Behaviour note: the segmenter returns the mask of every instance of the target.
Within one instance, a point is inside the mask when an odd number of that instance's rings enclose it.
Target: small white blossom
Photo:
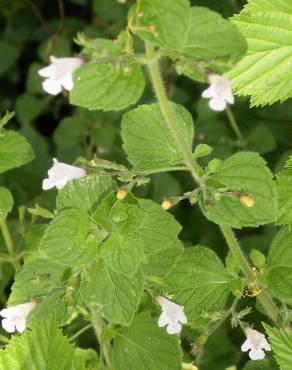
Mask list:
[[[248,327],[245,331],[247,338],[246,340],[241,347],[241,351],[245,352],[249,351],[249,356],[251,360],[260,360],[264,359],[265,355],[264,349],[266,351],[271,351],[271,347],[267,340],[266,341],[265,335],[253,329],[249,328]]]
[[[0,310],[0,315],[5,318],[2,321],[2,326],[7,332],[12,333],[16,330],[21,333],[24,332],[26,325],[26,318],[36,305],[36,302],[32,301],[27,303],[21,304],[4,309]]]
[[[53,56],[50,56],[51,65],[43,68],[38,71],[39,75],[46,78],[42,84],[44,91],[52,95],[56,95],[60,93],[63,87],[66,90],[71,91],[73,87],[73,81],[72,77],[73,71],[80,67],[85,61],[81,58],[76,57],[68,58],[57,58]]]
[[[163,327],[167,325],[167,332],[170,334],[180,333],[182,325],[187,323],[187,319],[184,313],[184,307],[177,304],[161,296],[157,296],[157,300],[162,309],[162,312],[159,318],[158,323],[158,327]]]
[[[61,189],[70,181],[74,179],[84,177],[86,176],[86,172],[84,169],[74,166],[59,162],[54,157],[53,162],[53,166],[49,169],[48,174],[48,178],[43,180],[42,186],[43,190],[47,190],[52,188],[56,186],[57,189]]]
[[[203,91],[202,97],[210,99],[209,104],[210,109],[217,111],[224,111],[226,108],[228,103],[233,105],[234,101],[234,97],[232,91],[231,83],[226,77],[215,74],[210,74],[208,77],[210,84],[209,88]]]

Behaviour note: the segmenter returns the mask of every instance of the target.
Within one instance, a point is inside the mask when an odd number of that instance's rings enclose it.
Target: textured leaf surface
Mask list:
[[[283,101],[292,95],[291,80],[291,68],[292,48],[291,44],[292,26],[292,6],[290,0],[273,1],[267,0],[250,0],[249,4],[245,7],[241,13],[233,18],[234,23],[246,38],[248,45],[248,50],[247,54],[229,74],[233,81],[233,85],[237,94],[243,96],[251,96],[251,105],[260,105],[271,104],[279,100]]]
[[[86,213],[92,214],[96,209],[100,202],[106,194],[111,192],[115,188],[115,184],[113,180],[109,177],[87,176],[80,179],[76,179],[68,183],[67,186],[61,189],[57,197],[57,209],[62,210],[68,208],[75,208]]]
[[[67,266],[72,266],[73,268],[77,268],[89,262],[97,254],[98,250],[97,248],[99,236],[95,226],[89,220],[84,213],[78,210],[70,209],[72,210],[65,210],[62,212],[55,218],[47,229],[42,239],[40,246],[40,252],[46,257]]]
[[[176,54],[198,60],[202,60],[227,57],[231,56],[235,60],[246,51],[246,44],[244,39],[236,28],[228,21],[223,18],[217,13],[213,12],[206,8],[198,7],[190,8],[188,0],[168,2],[170,0],[142,0],[136,9],[138,16],[135,17],[133,30],[142,38],[170,52],[170,54]]]
[[[276,182],[277,191],[278,195],[278,201],[279,205],[277,223],[280,224],[292,224],[292,166],[292,157],[287,162],[284,168],[278,175]]]
[[[62,333],[58,328],[57,323],[51,316],[47,320],[36,326],[30,331],[28,331],[21,336],[14,336],[5,350],[0,352],[0,370],[6,370],[10,369],[17,370],[85,370],[83,359],[75,354],[75,349],[62,334]]]
[[[120,271],[115,269],[100,259],[89,270],[85,271],[81,278],[80,294],[80,298],[86,305],[97,309],[110,323],[125,325],[129,325],[133,319],[139,305],[143,291],[144,281],[142,274],[138,270],[135,274],[127,275]]]
[[[34,158],[34,154],[32,149],[29,143],[21,136],[17,132],[11,131],[5,131],[0,134],[0,173],[4,172],[15,167],[18,167],[27,163]]]
[[[199,246],[186,248],[175,267],[165,279],[166,287],[166,292],[174,296],[174,301],[184,306],[186,315],[190,324],[196,325],[196,321],[200,319],[202,312],[210,312],[219,310],[223,308],[226,302],[230,292],[228,284],[230,279],[217,255],[210,249]]]
[[[121,370],[127,370],[131,369],[148,370],[152,369],[159,370],[182,370],[182,355],[177,336],[167,334],[165,328],[159,328],[157,323],[158,317],[152,317],[146,312],[136,316],[131,326],[120,330],[120,331],[115,339],[113,353],[113,368]]]
[[[208,208],[204,210],[206,216],[215,223],[228,225],[237,228],[249,226],[257,226],[275,221],[277,214],[277,198],[276,189],[272,174],[265,164],[265,162],[258,154],[250,152],[241,152],[235,154],[223,162],[218,172],[212,178],[221,185],[225,190],[219,199],[214,199],[214,203]],[[254,206],[248,207],[239,200],[240,195],[246,195],[254,200]]]
[[[286,227],[281,230],[276,236],[272,243],[269,253],[267,262],[268,268],[268,287],[272,294],[276,297],[288,302],[291,302],[292,276],[292,230]]]
[[[276,328],[273,328],[267,325],[264,325],[265,329],[268,334],[271,345],[277,362],[281,370],[290,370],[292,362],[292,334],[288,332],[285,332]]]
[[[0,187],[0,218],[5,219],[8,213],[12,210],[13,204],[13,198],[11,193],[8,189],[4,187]]]
[[[92,110],[96,110],[100,109],[105,111],[114,110],[120,110],[127,107],[128,105],[133,104],[140,98],[144,89],[145,81],[140,67],[136,65],[129,66],[129,72],[126,72],[121,68],[110,63],[90,63],[84,65],[75,72],[74,77],[74,87],[70,94],[70,103],[81,106]]]
[[[133,164],[135,168],[143,170],[157,169],[163,167],[171,166],[182,162],[182,155],[166,125],[158,104],[142,105],[124,115],[122,123],[122,137],[124,144],[124,148],[127,154],[129,161]],[[194,133],[192,117],[186,109],[178,105],[172,104],[172,108],[176,116],[177,122],[179,123],[181,131],[190,146],[192,145],[193,137]]]

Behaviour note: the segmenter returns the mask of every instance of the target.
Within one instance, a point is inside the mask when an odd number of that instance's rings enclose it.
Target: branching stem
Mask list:
[[[247,146],[246,145],[245,139],[244,139],[233,113],[229,106],[226,107],[226,112],[230,125],[234,132],[238,140],[239,144],[243,147]]]

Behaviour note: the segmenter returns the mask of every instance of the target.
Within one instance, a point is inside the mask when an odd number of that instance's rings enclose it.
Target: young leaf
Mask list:
[[[281,370],[290,370],[292,361],[292,334],[288,332],[285,332],[276,328],[273,328],[265,324],[264,325],[265,329],[269,337],[273,351],[275,355],[276,360]]]
[[[3,187],[0,186],[0,219],[5,219],[8,213],[11,212],[13,205],[13,197],[11,193],[7,188]]]
[[[115,339],[113,351],[113,368],[121,370],[137,369],[142,370],[154,369],[157,370],[177,370],[182,368],[182,355],[177,336],[167,334],[165,328],[159,328],[157,323],[158,317],[151,317],[150,313],[144,312],[136,316],[132,324],[129,328],[120,329]]]
[[[0,355],[0,370],[6,370],[10,369],[17,370],[29,369],[30,370],[44,370],[48,369],[53,370],[85,370],[84,361],[81,357],[76,355],[74,347],[66,339],[58,328],[56,320],[50,315],[47,320],[36,326],[35,325],[31,331],[28,331],[21,336],[14,336],[9,343],[5,350],[1,350]]]
[[[132,64],[124,67],[116,66],[111,63],[104,62],[102,63],[89,63],[84,65],[75,72],[74,77],[74,87],[70,94],[70,101],[72,104],[84,107],[90,110],[96,110],[100,109],[105,111],[114,110],[120,110],[136,102],[142,94],[144,89],[145,81],[143,74],[139,66]]]
[[[209,206],[202,208],[207,218],[218,224],[223,224],[238,228],[249,226],[257,226],[275,221],[277,213],[277,203],[276,188],[274,183],[272,174],[266,165],[264,160],[256,153],[248,152],[241,152],[235,154],[223,162],[218,171],[213,175],[212,179],[218,183],[218,188],[221,184],[221,193],[216,187],[213,191],[213,195],[217,193],[217,198],[211,199]]]
[[[248,50],[247,54],[230,73],[229,76],[232,80],[235,91],[239,96],[251,96],[251,105],[256,106],[260,105],[271,104],[279,100],[283,101],[292,96],[291,82],[291,72],[290,61],[292,57],[291,43],[292,21],[292,9],[290,0],[283,0],[279,1],[271,0],[250,0],[248,4],[241,12],[241,13],[233,18],[233,22],[239,29],[246,38],[248,45]]]
[[[267,271],[268,287],[271,292],[275,297],[280,299],[288,303],[291,302],[292,276],[292,230],[286,227],[281,230],[276,236],[273,241],[270,249],[267,261]]]
[[[203,60],[228,57],[237,59],[246,51],[246,44],[244,39],[236,28],[228,21],[223,18],[217,13],[213,12],[206,8],[200,7],[190,7],[188,0],[172,1],[170,5],[169,0],[144,0],[139,3],[135,9],[136,15],[132,9],[128,18],[133,17],[133,24],[132,30],[142,38],[166,50],[171,55],[181,57],[186,57],[198,60]]]
[[[62,211],[51,223],[49,227],[47,228],[41,241],[40,248],[41,254],[48,258],[66,266],[72,266],[73,268],[77,268],[91,261],[98,252],[97,246],[99,241],[103,238],[100,234],[95,225],[87,218],[85,214],[78,210],[72,209]]]
[[[197,321],[199,320],[204,312],[208,312],[217,311],[223,308],[230,293],[229,284],[230,279],[220,260],[212,250],[201,246],[187,247],[173,270],[169,274],[165,279],[165,291],[174,296],[174,301],[184,306],[186,315],[190,324],[195,326]]]
[[[115,189],[115,184],[113,180],[109,177],[102,177],[91,175],[93,176],[87,176],[83,178],[71,181],[68,185],[60,190],[56,200],[58,209],[61,210],[68,208],[75,208],[86,213],[92,214],[94,212],[101,201],[106,195]]]
[[[175,165],[181,162],[183,157],[171,134],[166,125],[158,104],[152,104],[150,105],[141,105],[133,110],[124,115],[122,123],[122,131],[121,133],[124,144],[124,148],[127,154],[129,161],[133,164],[136,169],[145,170],[157,169]],[[181,130],[186,140],[191,147],[193,139],[194,131],[192,118],[188,111],[183,107],[172,103],[172,109],[175,114]]]
[[[292,224],[292,214],[291,210],[292,204],[292,158],[291,156],[285,165],[283,170],[279,173],[277,177],[276,184],[278,196],[278,200],[279,204],[278,213],[277,223],[281,225],[286,224]]]
[[[143,291],[144,283],[144,278],[140,271],[138,271],[134,274],[128,275],[116,269],[102,259],[100,259],[95,262],[93,266],[84,272],[81,277],[81,281],[79,291],[79,300],[88,306],[98,310],[110,323],[125,325],[129,325],[133,319],[136,312],[139,306]]]
[[[7,171],[15,167],[18,167],[27,163],[34,159],[34,154],[32,149],[29,143],[21,136],[17,132],[11,131],[2,131],[0,134],[0,173]]]

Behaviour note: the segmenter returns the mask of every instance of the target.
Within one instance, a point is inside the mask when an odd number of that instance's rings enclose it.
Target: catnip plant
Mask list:
[[[65,22],[47,43],[45,57],[29,71],[31,79],[38,79],[41,96],[25,95],[16,103],[16,117],[26,129],[13,131],[13,113],[3,114],[0,126],[0,173],[4,174],[0,189],[0,226],[5,250],[1,251],[3,285],[9,293],[7,300],[1,290],[2,320],[0,370],[213,370],[292,369],[291,305],[292,301],[292,160],[286,152],[277,168],[265,154],[275,150],[275,138],[267,128],[258,126],[248,135],[236,106],[243,104],[247,119],[256,107],[282,103],[292,96],[290,77],[292,53],[292,0],[250,0],[242,7],[235,1],[234,15],[227,18],[198,1],[179,0],[116,1],[107,4],[105,9],[123,9],[123,24],[113,37],[96,37],[80,30],[72,36],[79,52],[66,53],[66,48],[54,49]],[[29,125],[42,111],[42,106],[52,104],[62,99],[68,113],[53,134],[57,150],[36,163],[42,175],[27,179],[42,190],[26,204],[19,206],[15,223],[15,198],[22,194],[4,176],[14,171],[20,177],[27,177],[21,170],[38,160],[43,147],[38,135]],[[196,119],[185,98],[184,85],[196,90]],[[158,201],[144,190],[154,185],[162,196]],[[202,238],[187,237],[188,231],[202,228]],[[110,143],[105,133],[117,132],[121,139]],[[170,79],[183,82],[174,95]],[[197,128],[203,120],[209,127],[208,135]],[[229,134],[221,130],[222,119],[229,123]],[[94,122],[106,122],[96,134]],[[192,212],[190,217],[177,211],[185,208]],[[127,158],[119,161],[121,148]],[[176,177],[184,185],[178,190]],[[63,18],[65,4],[60,1]],[[271,106],[265,116],[273,115]],[[32,9],[43,20],[34,5]],[[220,249],[212,246],[219,241]]]

